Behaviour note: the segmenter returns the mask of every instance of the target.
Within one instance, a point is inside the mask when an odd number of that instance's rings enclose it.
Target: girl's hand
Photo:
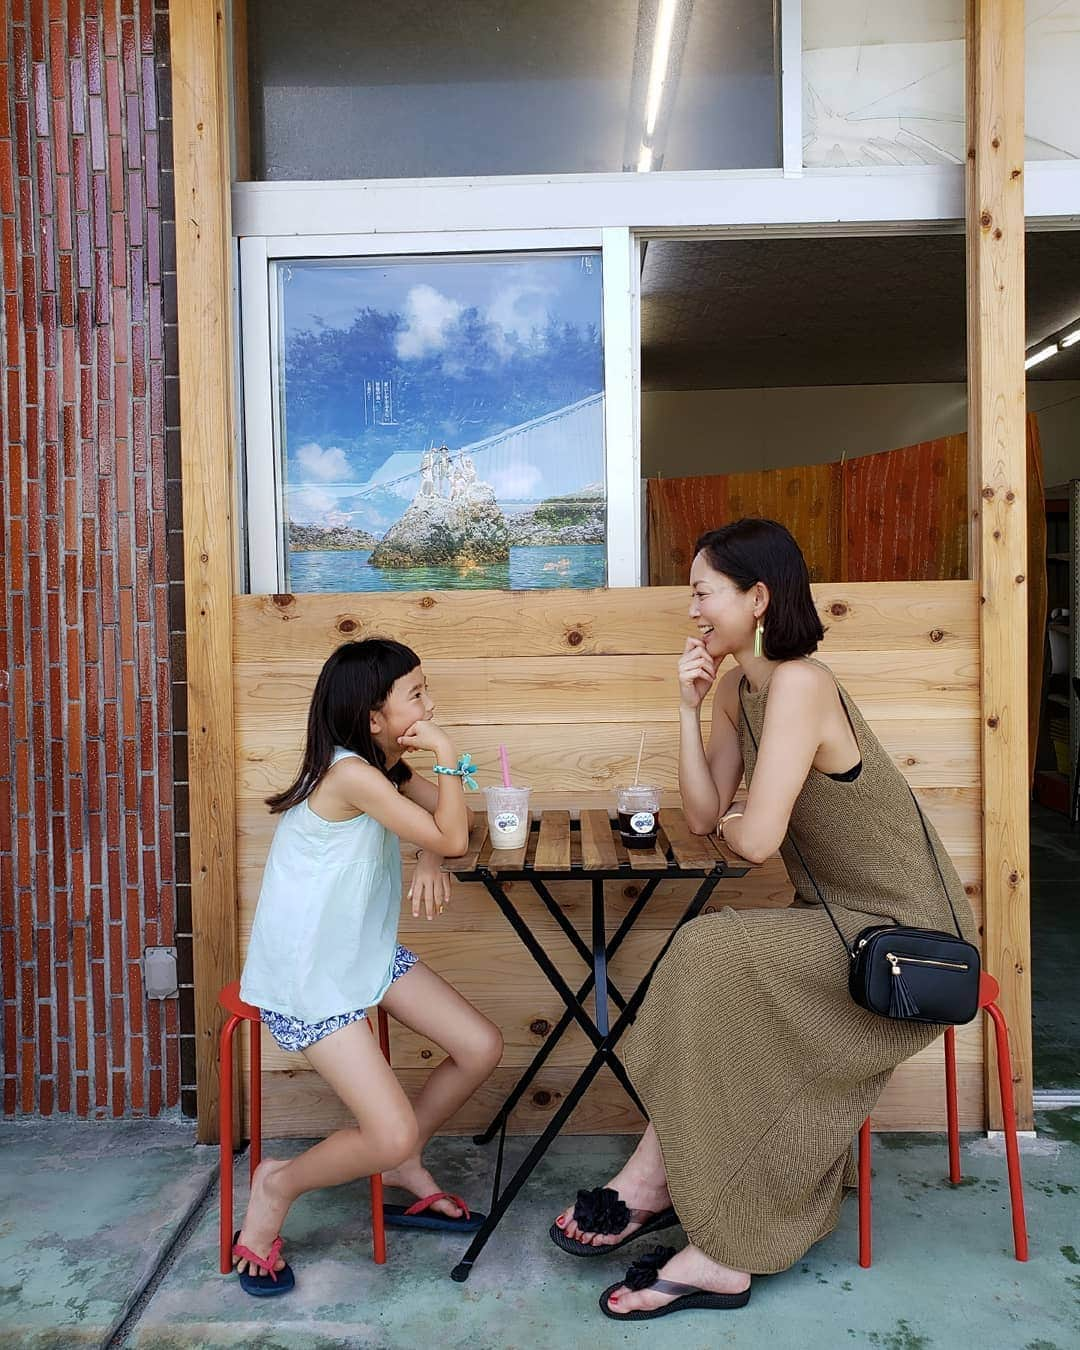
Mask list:
[[[404,750],[426,750],[434,754],[437,760],[444,759],[448,761],[453,758],[453,749],[450,739],[445,731],[431,720],[420,719],[398,737],[398,742]]]
[[[678,673],[681,701],[684,707],[693,710],[698,709],[709,692],[716,678],[716,663],[707,651],[705,644],[701,639],[691,637],[686,640],[684,652],[679,661]]]
[[[425,907],[429,922],[450,903],[451,883],[450,875],[442,870],[443,858],[426,849],[418,856],[408,896],[412,905],[412,914],[415,919],[420,916],[421,904]]]

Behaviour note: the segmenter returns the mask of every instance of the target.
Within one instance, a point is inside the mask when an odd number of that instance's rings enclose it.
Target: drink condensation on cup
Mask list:
[[[486,787],[488,826],[492,847],[496,849],[514,849],[522,847],[527,841],[530,827],[529,797],[531,789],[527,787],[509,787]]]
[[[656,846],[658,820],[660,808],[660,793],[657,787],[643,785],[634,785],[617,789],[617,814],[621,840],[627,848],[652,848]]]

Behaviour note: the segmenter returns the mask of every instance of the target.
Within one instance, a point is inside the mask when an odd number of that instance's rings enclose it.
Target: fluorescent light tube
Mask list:
[[[1059,347],[1064,350],[1080,341],[1080,328],[1077,328],[1066,335],[1060,340]]]
[[[643,173],[649,172],[652,166],[653,154],[652,148],[643,144],[640,150],[637,171]]]
[[[1026,358],[1024,367],[1027,371],[1040,364],[1051,357],[1057,354],[1059,349],[1057,342],[1046,346],[1036,351],[1030,356]]]
[[[655,129],[660,109],[665,82],[667,78],[671,41],[677,5],[677,0],[660,0],[655,31],[645,111],[645,135],[651,138]]]

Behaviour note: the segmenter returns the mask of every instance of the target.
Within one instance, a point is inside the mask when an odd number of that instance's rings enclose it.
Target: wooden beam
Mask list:
[[[231,0],[232,36],[232,91],[233,147],[234,157],[232,178],[238,181],[249,181],[251,177],[251,128],[250,113],[248,0]]]
[[[192,906],[199,1141],[216,1140],[219,1095],[217,1043],[221,1023],[217,994],[238,972],[233,701],[231,667],[231,636],[233,584],[233,415],[230,252],[231,248],[227,45],[223,8],[212,0],[172,0],[169,9],[173,96],[182,486],[186,607]]]
[[[1032,1128],[1027,681],[1027,533],[1024,338],[1024,6],[1021,0],[967,0],[967,200],[966,204],[970,483],[972,507],[971,563],[981,594],[981,731],[984,793],[983,836],[985,874],[985,964],[1001,985],[1000,1005],[1009,1022],[1018,1126]],[[991,1037],[986,1054],[988,1115],[991,1128],[1000,1128],[1001,1118]]]

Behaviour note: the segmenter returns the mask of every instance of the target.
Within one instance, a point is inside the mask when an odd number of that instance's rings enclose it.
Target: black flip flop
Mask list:
[[[594,1257],[611,1253],[640,1238],[678,1224],[678,1216],[671,1207],[659,1212],[630,1208],[611,1187],[598,1187],[588,1191],[582,1190],[578,1192],[573,1215],[574,1220],[583,1231],[603,1235],[610,1235],[620,1232],[629,1222],[637,1222],[642,1226],[615,1244],[588,1244],[569,1237],[554,1222],[549,1229],[550,1239],[562,1250],[570,1254],[586,1257]]]
[[[599,1298],[600,1309],[610,1319],[618,1321],[637,1321],[654,1320],[676,1312],[699,1309],[704,1310],[734,1310],[745,1306],[750,1300],[751,1291],[749,1287],[741,1293],[723,1294],[703,1290],[697,1287],[659,1278],[659,1269],[676,1254],[674,1248],[657,1247],[631,1265],[624,1279],[606,1288]],[[676,1295],[671,1302],[652,1310],[639,1309],[620,1314],[612,1310],[609,1304],[610,1296],[622,1286],[634,1293],[648,1288],[666,1294]]]
[[[263,1258],[239,1243],[240,1230],[234,1234],[232,1255],[258,1267],[262,1273],[254,1276],[249,1270],[244,1272],[235,1271],[241,1287],[245,1293],[255,1297],[271,1297],[291,1291],[295,1285],[295,1277],[292,1269],[287,1262],[280,1271],[273,1268],[283,1244],[280,1237],[276,1238],[267,1256]]]
[[[385,1224],[390,1227],[419,1229],[429,1231],[473,1232],[479,1230],[486,1220],[486,1215],[476,1212],[471,1212],[462,1198],[446,1193],[436,1193],[418,1200],[408,1207],[384,1203],[383,1211]],[[427,1212],[434,1203],[444,1199],[450,1201],[462,1210],[462,1215],[456,1218],[438,1213]]]

